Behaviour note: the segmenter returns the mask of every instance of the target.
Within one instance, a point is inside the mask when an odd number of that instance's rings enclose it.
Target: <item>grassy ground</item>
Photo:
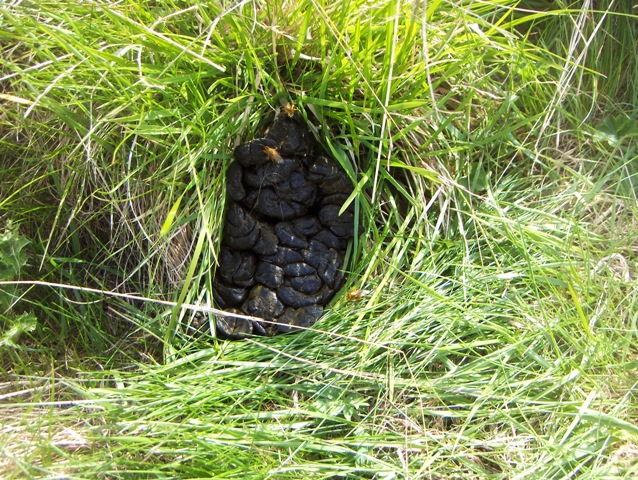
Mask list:
[[[6,0],[0,6],[0,281],[28,281],[4,286],[0,298],[0,475],[4,478],[476,478],[634,478],[638,476],[637,376],[638,294],[638,112],[637,17],[629,2],[555,1],[342,1],[250,2],[138,1],[102,2]],[[224,201],[224,172],[236,144],[254,137],[285,102],[292,101],[314,127],[315,135],[350,174],[356,189],[352,199],[363,231],[351,246],[348,284],[313,329],[292,335],[225,343],[194,332],[194,312],[179,304],[209,304]]]

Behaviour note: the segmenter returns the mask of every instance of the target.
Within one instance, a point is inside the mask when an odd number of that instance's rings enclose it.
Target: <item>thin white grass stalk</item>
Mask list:
[[[134,21],[123,15],[116,9],[110,9],[109,12],[119,17],[126,22],[133,24],[150,34],[181,50],[185,54],[190,55],[208,64],[222,72],[226,71],[225,67],[222,66],[197,53],[164,35],[144,25]]]
[[[130,293],[113,292],[113,291],[80,286],[35,280],[17,280],[13,281],[0,281],[0,286],[41,286],[93,293],[135,301],[139,301],[172,307],[180,307],[181,309],[205,313],[211,313],[218,316],[237,318],[253,321],[257,321],[275,325],[288,325],[258,317],[228,312],[205,305],[182,303],[145,297]],[[370,346],[379,347],[395,354],[405,356],[404,352],[398,349],[392,347],[342,334],[320,330],[309,327],[295,326],[295,330],[305,330],[328,335],[335,338],[346,339]]]
[[[577,19],[574,22],[574,27],[570,41],[569,48],[565,61],[565,66],[558,81],[555,93],[547,108],[547,115],[545,115],[535,144],[535,149],[538,150],[542,142],[545,141],[545,132],[556,114],[560,106],[569,92],[574,88],[571,83],[574,76],[581,67],[584,59],[589,51],[589,47],[591,43],[597,35],[614,3],[614,0],[610,2],[606,11],[589,38],[584,38],[582,33],[587,22],[589,13],[592,7],[591,0],[585,0]],[[555,148],[559,149],[561,136],[560,123],[559,118],[557,128]],[[584,46],[576,58],[574,58],[576,50],[581,42],[584,42]]]
[[[7,75],[0,77],[0,82],[5,82],[3,81],[9,80],[15,77],[19,77],[27,73],[35,70],[36,71],[44,69],[46,67],[55,63],[61,62],[73,56],[72,52],[68,54],[58,57],[54,60],[47,60],[25,68],[19,71],[7,74]]]
[[[31,104],[24,114],[24,118],[28,118],[33,109],[39,104],[42,99],[46,97],[51,90],[55,87],[57,83],[70,74],[88,58],[84,58],[79,62],[68,67],[61,73],[57,75],[55,79],[37,96],[32,105]]]
[[[231,6],[221,13],[214,19],[209,28],[204,42],[203,43],[200,55],[203,56],[208,45],[210,45],[210,40],[215,29],[218,23],[227,15],[236,9],[241,9],[245,5],[252,2],[252,0],[243,0]],[[256,10],[254,7],[253,12],[254,20],[254,24],[258,23],[257,22],[256,15]]]
[[[28,407],[67,407],[81,406],[105,404],[111,404],[112,400],[107,398],[105,399],[75,400],[59,401],[48,401],[26,402],[21,403],[15,402],[10,404],[11,408]],[[2,408],[0,404],[0,409]]]
[[[163,23],[167,20],[174,17],[178,16],[191,11],[197,11],[200,5],[192,5],[190,7],[176,11],[172,12],[169,14],[158,18],[150,27],[151,29],[155,29],[158,25]]]
[[[123,298],[129,300],[139,301],[174,307],[180,306],[183,309],[207,313],[212,313],[217,315],[256,321],[265,321],[264,319],[245,315],[232,313],[216,309],[208,306],[189,304],[179,304],[176,302],[145,297],[130,293],[125,293],[80,286],[35,280],[17,280],[15,281],[0,281],[0,286],[16,286],[20,285],[33,286],[42,286],[94,293],[114,297]]]

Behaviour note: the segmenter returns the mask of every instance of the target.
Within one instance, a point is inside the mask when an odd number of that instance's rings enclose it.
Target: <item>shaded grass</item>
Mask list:
[[[178,309],[41,288],[26,290],[19,304],[37,313],[38,328],[2,356],[3,474],[9,478],[52,476],[115,478],[123,477],[354,478],[598,478],[635,476],[636,426],[636,181],[634,48],[635,17],[622,5],[607,13],[565,4],[536,15],[535,6],[504,2],[430,2],[426,5],[300,2],[282,7],[242,3],[232,7],[185,2],[141,3],[15,2],[2,7],[2,184],[0,219],[13,221],[30,241],[31,262],[20,276],[191,303],[208,303],[223,210],[224,172],[233,146],[261,132],[278,107],[290,99],[299,106],[328,151],[341,163],[356,185],[355,208],[364,230],[353,244],[346,291],[361,289],[361,300],[340,294],[316,328],[293,335],[226,343],[189,334],[190,314]],[[160,234],[172,207],[177,211],[167,235]]]

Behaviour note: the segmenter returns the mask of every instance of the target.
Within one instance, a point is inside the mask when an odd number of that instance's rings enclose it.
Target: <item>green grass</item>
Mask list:
[[[474,478],[633,478],[638,476],[637,338],[638,334],[638,117],[637,12],[626,2],[511,1],[333,2],[153,2],[127,0],[122,2],[8,1],[0,5],[0,281],[28,282],[3,285],[0,302],[0,475],[4,478]],[[285,102],[292,101],[308,119],[315,135],[347,171],[355,186],[354,205],[362,230],[350,249],[348,283],[313,329],[290,335],[225,342],[193,333],[194,310],[179,305],[209,305],[224,204],[224,173],[234,146],[259,134]],[[351,301],[345,293],[361,289],[364,298]]]

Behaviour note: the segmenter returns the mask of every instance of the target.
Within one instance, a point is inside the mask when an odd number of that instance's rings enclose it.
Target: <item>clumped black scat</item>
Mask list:
[[[324,307],[345,282],[341,269],[347,244],[354,232],[354,216],[351,207],[339,215],[341,207],[354,188],[343,170],[312,141],[311,135],[298,113],[286,107],[264,137],[238,146],[234,152],[234,159],[226,172],[227,208],[218,267],[213,284],[215,301],[219,307],[233,313],[240,313],[278,322],[281,325],[229,317],[217,317],[216,324],[218,337],[235,339],[254,334],[270,336],[291,331],[298,327],[309,327],[322,315]]]

